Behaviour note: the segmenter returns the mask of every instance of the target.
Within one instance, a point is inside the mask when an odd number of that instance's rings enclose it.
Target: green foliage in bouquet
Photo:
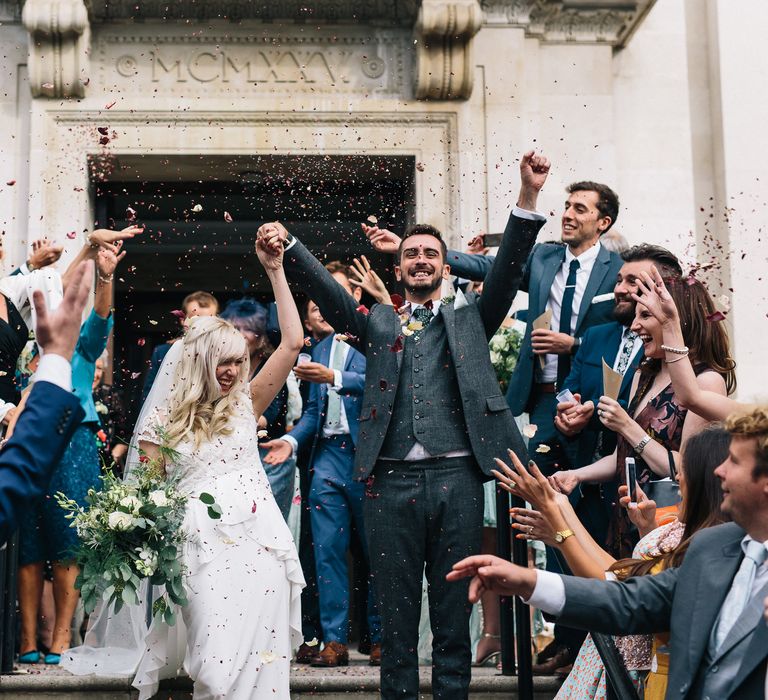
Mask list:
[[[68,512],[66,517],[72,520],[71,527],[76,529],[80,542],[74,556],[81,571],[75,584],[81,593],[86,613],[91,613],[100,600],[113,603],[117,612],[125,604],[138,603],[138,592],[142,579],[148,579],[151,585],[164,587],[165,593],[153,603],[153,614],[162,616],[170,626],[175,622],[175,605],[185,605],[187,601],[182,582],[184,571],[181,564],[181,551],[185,538],[182,528],[187,497],[176,489],[175,482],[164,477],[162,462],[175,461],[176,453],[168,447],[161,447],[161,460],[153,461],[141,453],[139,465],[131,471],[130,479],[124,482],[109,471],[102,475],[102,489],[91,489],[86,498],[88,505],[83,508],[60,492],[56,494],[57,503]]]
[[[497,374],[502,393],[506,393],[510,379],[516,365],[523,336],[517,331],[511,328],[501,327],[491,339],[489,343],[490,356],[491,362]]]

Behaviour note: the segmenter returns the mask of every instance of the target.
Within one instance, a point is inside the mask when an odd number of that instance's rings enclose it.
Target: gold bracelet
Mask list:
[[[687,358],[688,356],[688,352],[684,353],[686,354],[681,355],[676,358],[672,360],[665,360],[665,364],[670,364],[681,361],[682,360]]]

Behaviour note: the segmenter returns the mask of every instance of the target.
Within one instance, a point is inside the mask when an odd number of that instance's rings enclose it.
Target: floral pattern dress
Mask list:
[[[677,403],[671,382],[651,399],[648,403],[634,418],[650,437],[669,451],[679,452],[681,446],[683,429],[688,410]],[[636,543],[636,534],[628,518],[625,510],[619,505],[617,496],[612,503],[612,514],[605,548],[617,559],[629,557]],[[633,447],[619,434],[617,441],[617,454],[615,482],[617,486],[625,484],[625,457],[635,457],[637,471],[637,484],[642,485],[658,478],[641,456],[635,454]],[[697,374],[704,368],[697,368]],[[640,388],[637,393],[642,396]],[[633,405],[628,412],[632,413]],[[635,398],[633,403],[639,400]]]
[[[604,700],[606,696],[605,670],[598,652],[591,637],[587,636],[573,665],[573,669],[556,695],[554,700]],[[636,687],[639,691],[648,671],[652,666],[652,635],[631,635],[613,638]],[[657,528],[640,540],[633,553],[633,559],[650,558],[672,550],[680,543],[684,530],[684,524],[676,520],[672,523]],[[654,569],[653,574],[660,572]]]

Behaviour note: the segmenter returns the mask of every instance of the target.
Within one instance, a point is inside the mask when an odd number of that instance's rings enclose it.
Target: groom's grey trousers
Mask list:
[[[417,462],[381,460],[377,462],[373,480],[369,484],[364,505],[364,518],[370,553],[373,582],[377,592],[382,629],[381,696],[386,700],[402,699],[415,700],[420,696],[417,653],[424,561],[428,586],[430,617],[433,635],[433,698],[456,700],[468,697],[471,656],[469,626],[468,582],[448,583],[444,578],[458,560],[480,551],[483,513],[483,477],[473,457],[435,458]]]

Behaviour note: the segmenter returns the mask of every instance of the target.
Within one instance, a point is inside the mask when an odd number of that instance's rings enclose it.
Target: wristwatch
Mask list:
[[[567,530],[559,531],[555,532],[554,539],[559,545],[569,537],[573,536],[575,533],[569,529],[565,529]]]
[[[581,344],[581,338],[574,335],[573,340],[573,344],[570,351],[570,354],[576,354]]]

